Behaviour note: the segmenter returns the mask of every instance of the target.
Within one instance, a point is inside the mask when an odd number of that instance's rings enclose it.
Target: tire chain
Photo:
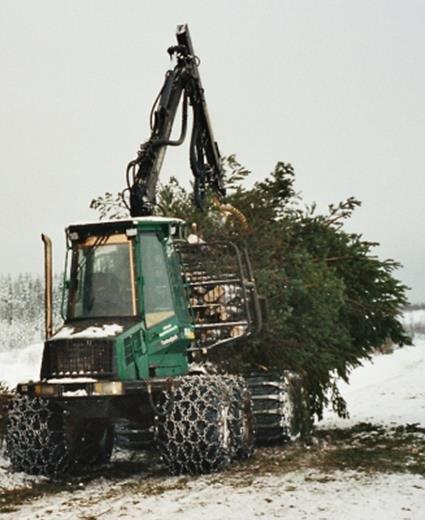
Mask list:
[[[179,385],[172,394],[168,392],[163,392],[160,399],[160,409],[164,411],[170,409],[169,413],[164,416],[157,416],[155,420],[155,442],[164,460],[172,474],[180,474],[184,473],[195,474],[208,473],[224,469],[236,455],[235,439],[232,433],[234,422],[238,418],[233,415],[234,406],[232,406],[233,390],[229,378],[216,375],[199,375],[182,377]]]
[[[231,395],[231,404],[230,408],[232,448],[235,458],[246,459],[250,457],[254,453],[255,437],[255,430],[252,398],[246,382],[244,378],[240,376],[225,376],[224,380],[230,389]]]
[[[56,409],[47,399],[37,398],[17,394],[12,400],[7,418],[6,443],[6,452],[15,471],[23,471],[29,474],[40,474],[50,476],[56,476],[65,473],[70,466],[70,461],[62,426],[62,410]]]
[[[237,458],[244,459],[248,458],[254,453],[255,437],[254,420],[252,407],[252,399],[244,378],[236,376],[227,376],[223,379],[229,385],[231,394],[230,413],[230,418],[232,441],[232,447]],[[154,441],[154,427],[146,427],[142,428],[139,424],[129,421],[125,421],[115,425],[115,442],[117,446],[128,449],[142,450],[151,448]],[[198,371],[195,375],[199,375]]]
[[[17,394],[12,400],[7,419],[6,432],[6,453],[15,471],[23,471],[29,474],[38,474],[53,477],[59,477],[71,471],[77,473],[82,470],[103,464],[109,461],[113,445],[113,431],[111,427],[104,426],[102,431],[98,430],[100,426],[88,421],[72,424],[71,417],[53,403],[46,399]],[[75,430],[76,425],[81,427]]]

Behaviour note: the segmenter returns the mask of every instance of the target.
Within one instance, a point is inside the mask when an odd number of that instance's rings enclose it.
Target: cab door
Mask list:
[[[171,273],[172,265],[166,253],[165,240],[161,233],[153,232],[144,232],[139,235],[141,276],[142,309],[145,325],[145,338],[148,354],[148,372],[150,377],[161,377],[185,374],[187,370],[187,341],[184,337],[184,329],[176,311],[176,299],[175,290],[171,282],[172,278]]]

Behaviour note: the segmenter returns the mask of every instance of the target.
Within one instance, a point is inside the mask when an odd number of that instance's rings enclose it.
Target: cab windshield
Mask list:
[[[134,277],[134,267],[132,242],[124,235],[114,235],[110,236],[90,237],[83,242],[75,243],[73,247],[68,313],[70,318],[81,318],[123,316],[131,316],[136,314],[136,295]]]

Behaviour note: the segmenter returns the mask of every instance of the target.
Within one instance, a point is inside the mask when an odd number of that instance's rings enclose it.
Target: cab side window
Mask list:
[[[164,247],[156,233],[145,233],[140,236],[141,250],[141,268],[143,280],[143,294],[146,326],[149,328],[173,316],[175,312],[166,260]]]

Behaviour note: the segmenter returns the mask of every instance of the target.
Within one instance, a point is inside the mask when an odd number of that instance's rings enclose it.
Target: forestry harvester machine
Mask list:
[[[127,167],[128,218],[69,226],[66,231],[67,247],[63,304],[64,325],[53,334],[52,310],[51,242],[44,234],[46,281],[46,333],[40,379],[19,384],[9,410],[6,435],[6,451],[15,470],[54,476],[82,467],[105,463],[109,460],[114,441],[134,448],[155,444],[171,473],[203,473],[225,468],[233,459],[251,456],[256,439],[270,441],[286,437],[291,433],[286,382],[265,375],[231,376],[205,370],[202,360],[209,350],[243,342],[261,328],[261,309],[247,252],[228,242],[206,243],[199,239],[188,241],[185,223],[180,219],[154,216],[157,184],[166,148],[182,144],[185,138],[189,104],[193,114],[190,147],[190,166],[194,176],[194,203],[202,207],[207,190],[211,190],[221,200],[225,195],[220,154],[214,140],[198,70],[199,61],[194,52],[187,26],[177,28],[177,44],[167,51],[175,60],[174,68],[168,71],[151,114],[151,136]],[[171,130],[180,103],[182,118],[181,136],[171,141]]]

